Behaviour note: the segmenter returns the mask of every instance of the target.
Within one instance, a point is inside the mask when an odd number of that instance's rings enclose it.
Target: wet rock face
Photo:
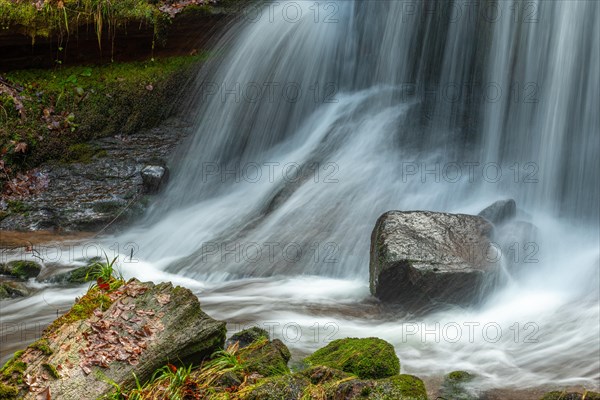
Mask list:
[[[142,383],[150,378],[154,371],[169,362],[199,363],[215,351],[222,349],[225,339],[225,323],[212,319],[202,311],[197,297],[190,290],[165,283],[157,285],[132,280],[111,292],[94,287],[74,305],[70,312],[53,323],[44,333],[42,338],[14,357],[4,368],[0,377],[2,384],[19,392],[18,398],[35,399],[47,392],[48,398],[82,400],[99,398],[114,389],[108,382],[117,382],[124,388],[135,386],[133,372]]]
[[[169,172],[167,166],[151,165],[147,165],[140,171],[143,183],[143,192],[147,194],[154,194],[158,193],[163,186],[167,183],[169,176]]]
[[[516,215],[516,203],[512,198],[507,200],[500,200],[495,202],[481,211],[478,215],[482,217],[496,225],[499,225],[514,218]]]
[[[371,293],[383,301],[399,304],[412,308],[427,307],[436,302],[465,305],[471,304],[480,294],[486,279],[497,270],[493,261],[497,258],[488,254],[495,249],[490,244],[489,238],[493,228],[491,224],[481,217],[477,216],[419,211],[404,212],[398,211],[391,211],[384,214],[378,219],[371,238],[370,267],[370,285]]]
[[[88,144],[94,151],[94,155],[84,162],[46,164],[40,168],[39,173],[46,185],[42,192],[20,202],[18,212],[6,208],[0,221],[0,229],[11,230],[28,230],[59,229],[67,231],[97,231],[108,226],[107,231],[115,231],[121,223],[130,222],[141,215],[151,199],[148,195],[156,193],[168,178],[167,162],[179,141],[188,133],[189,125],[178,120],[170,120],[159,127],[126,137],[117,136],[98,140]]]

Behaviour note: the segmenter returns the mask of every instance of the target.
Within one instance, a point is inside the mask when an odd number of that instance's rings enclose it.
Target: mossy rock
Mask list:
[[[263,379],[256,384],[248,387],[239,392],[238,395],[241,400],[274,400],[301,399],[310,384],[308,379],[295,375],[285,375]]]
[[[4,299],[20,297],[25,297],[31,293],[30,289],[20,282],[6,281],[4,282],[0,282],[0,300]]]
[[[17,351],[10,360],[8,360],[0,370],[0,380],[6,387],[8,385],[7,392],[11,392],[10,388],[15,387],[24,383],[23,376],[24,373],[27,368],[27,364],[21,360],[21,356],[23,355],[24,351]]]
[[[6,264],[5,265],[1,272],[4,274],[13,276],[17,278],[25,280],[31,278],[36,277],[41,271],[42,267],[37,263],[33,261],[21,260],[14,260],[16,261],[11,261]]]
[[[94,281],[94,273],[99,271],[101,267],[96,264],[91,264],[86,266],[80,267],[70,271],[52,276],[48,280],[49,282],[56,283],[61,283],[80,284],[88,282]]]
[[[327,398],[348,400],[361,399],[384,400],[427,400],[427,393],[423,382],[417,377],[410,375],[397,375],[389,378],[378,380],[367,380],[353,379],[340,382],[336,387],[327,390]]]
[[[583,394],[575,392],[557,391],[553,391],[545,394],[540,400],[600,400],[600,393],[588,391]]]
[[[352,376],[352,375],[336,369],[325,366],[315,366],[317,367],[312,367],[299,372],[297,374],[306,378],[314,385],[318,385],[333,381],[340,381],[348,378]]]
[[[17,399],[19,392],[17,388],[13,386],[8,385],[4,385],[6,384],[0,382],[0,399],[4,400],[8,400]]]
[[[385,378],[399,374],[400,368],[400,362],[396,354],[393,346],[389,343],[381,339],[380,338],[353,338],[339,339],[331,342],[325,347],[318,350],[303,361],[310,366],[322,365],[341,370],[355,375],[362,379],[376,379]]]
[[[446,398],[458,400],[476,400],[479,398],[467,385],[475,379],[475,375],[468,372],[458,370],[460,371],[454,371],[446,375],[440,389],[440,396]]]
[[[270,339],[269,334],[266,330],[258,327],[251,327],[253,328],[246,329],[232,335],[230,339],[227,340],[227,345],[233,344],[237,342],[239,343],[239,347],[242,348],[246,347],[253,343],[262,339]]]
[[[270,341],[267,338],[263,338],[240,350],[238,354],[240,361],[244,366],[245,373],[251,373],[255,372],[265,377],[286,374],[290,372],[287,364],[291,356],[289,351],[283,342],[277,339]]]

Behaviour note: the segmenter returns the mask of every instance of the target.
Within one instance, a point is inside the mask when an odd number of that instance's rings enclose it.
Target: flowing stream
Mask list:
[[[600,166],[600,3],[591,1],[344,1],[285,1],[248,8],[215,45],[220,55],[203,68],[194,86],[189,109],[197,118],[196,129],[174,158],[170,184],[141,223],[121,235],[102,239],[106,251],[123,253],[123,274],[143,279],[168,280],[194,289],[210,316],[229,321],[231,329],[257,324],[270,329],[298,354],[309,352],[336,338],[377,336],[394,343],[405,372],[428,377],[460,369],[477,372],[482,378],[481,387],[528,387],[543,384],[578,384],[598,389],[600,376],[599,236]],[[387,210],[430,210],[476,214],[493,200],[515,198],[520,222],[497,230],[496,237],[505,274],[492,296],[470,308],[450,308],[419,316],[393,314],[371,298],[368,289],[370,235],[377,217]],[[13,323],[31,314],[31,321],[47,321],[56,315],[39,310],[66,306],[82,289],[45,288],[36,297],[3,304],[3,323]]]

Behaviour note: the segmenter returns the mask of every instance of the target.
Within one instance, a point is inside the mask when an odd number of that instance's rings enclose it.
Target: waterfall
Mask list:
[[[191,91],[189,112],[196,118],[195,131],[181,147],[172,163],[172,180],[141,223],[108,242],[136,243],[138,264],[126,264],[124,274],[145,279],[168,279],[196,289],[205,310],[213,317],[239,323],[274,321],[297,324],[305,334],[302,340],[286,343],[295,350],[309,351],[322,346],[323,341],[308,340],[307,329],[347,336],[379,336],[395,344],[404,371],[422,376],[441,374],[460,369],[475,371],[486,381],[480,387],[527,387],[545,383],[598,386],[600,365],[599,320],[600,80],[600,3],[591,1],[446,1],[346,0],[325,2],[285,1],[249,6],[214,46],[220,51],[203,67]],[[519,208],[517,218],[537,233],[516,229],[497,230],[510,276],[482,305],[468,309],[448,309],[419,318],[387,315],[372,307],[368,291],[369,240],[376,218],[387,210],[429,210],[475,214],[493,201],[514,197]],[[450,341],[439,327],[464,327],[459,339]],[[4,311],[25,314],[27,303],[17,303]],[[501,331],[499,338],[483,329],[490,326]],[[466,326],[478,326],[472,338]],[[438,328],[437,337],[422,337]]]

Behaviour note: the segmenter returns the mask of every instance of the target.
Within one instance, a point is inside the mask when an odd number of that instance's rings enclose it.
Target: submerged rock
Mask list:
[[[25,297],[31,294],[32,290],[24,284],[20,282],[10,281],[4,281],[0,283],[0,300],[21,297]]]
[[[495,202],[481,211],[478,215],[482,217],[496,225],[499,225],[515,217],[516,215],[516,202],[512,199],[505,200],[500,200]]]
[[[440,389],[440,396],[441,398],[457,400],[478,400],[479,396],[469,387],[469,383],[472,382],[476,375],[474,375],[465,371],[453,371],[445,376],[443,383]]]
[[[326,346],[318,350],[304,360],[306,364],[313,366],[321,365],[337,369],[357,376],[362,379],[376,379],[390,377],[398,374],[400,370],[400,362],[392,345],[382,339],[371,337],[373,338],[350,338],[334,340]]]
[[[487,277],[496,271],[494,260],[488,253],[493,250],[489,238],[493,228],[489,222],[479,216],[421,211],[391,211],[382,215],[377,222],[371,236],[370,269],[370,288],[372,294],[383,301],[400,304],[411,308],[428,306],[433,302],[439,302],[463,305],[471,304],[483,290]]]
[[[225,339],[225,324],[211,318],[202,311],[197,297],[190,290],[165,283],[157,285],[132,280],[111,291],[105,291],[97,287],[93,288],[75,304],[69,312],[57,320],[45,330],[42,339],[21,352],[16,353],[12,360],[0,371],[0,380],[5,387],[18,391],[18,398],[35,399],[47,392],[47,398],[74,400],[96,399],[112,391],[113,387],[109,382],[118,383],[123,389],[135,385],[134,374],[142,382],[150,378],[153,373],[168,362],[198,363],[222,347]]]

